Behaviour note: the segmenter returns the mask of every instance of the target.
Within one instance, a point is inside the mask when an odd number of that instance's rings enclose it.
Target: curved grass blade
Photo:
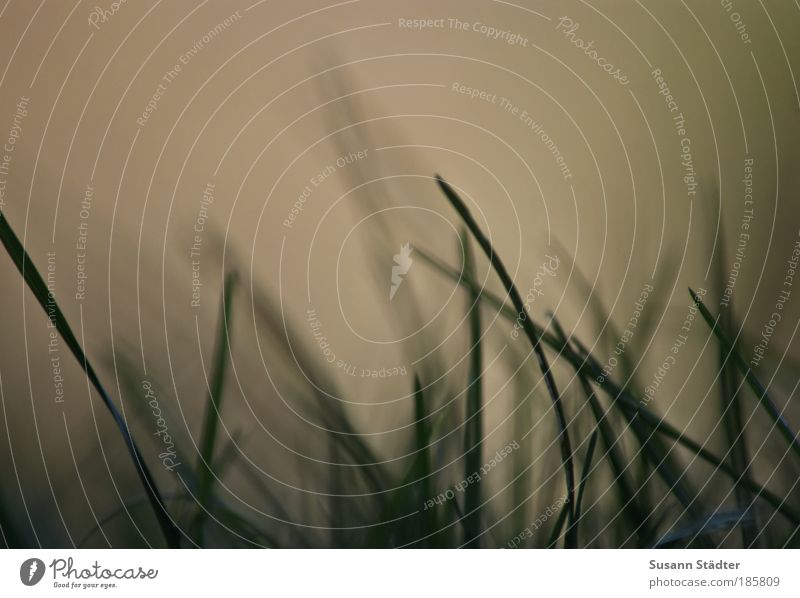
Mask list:
[[[644,465],[653,469],[660,477],[669,491],[691,516],[698,518],[703,516],[697,505],[697,492],[690,486],[685,474],[686,468],[679,464],[670,447],[665,444],[660,436],[654,435],[652,426],[647,425],[639,418],[644,407],[637,404],[638,410],[631,410],[629,401],[623,399],[622,390],[615,394],[604,388],[612,399],[612,407],[618,408],[628,423],[641,448],[640,454]],[[663,421],[659,417],[648,411],[647,413],[658,421]],[[577,339],[573,341],[584,350]]]
[[[122,436],[149,500],[152,506],[168,546],[176,549],[179,545],[181,533],[170,516],[162,497],[124,419],[105,390],[72,331],[64,315],[35,266],[32,260],[4,216],[0,211],[0,240],[32,293],[84,371],[88,379],[111,414]]]
[[[462,219],[484,252],[501,281],[512,302],[517,314],[525,314],[526,318],[521,318],[523,329],[537,357],[539,368],[543,376],[557,416],[562,461],[565,475],[568,500],[568,513],[570,524],[574,522],[573,516],[574,492],[574,476],[571,445],[567,426],[567,422],[553,375],[540,341],[540,335],[531,321],[520,295],[498,254],[494,250],[490,242],[485,236],[463,201],[449,184],[436,174],[437,182],[448,200]]]
[[[638,491],[633,490],[634,486],[629,479],[627,466],[618,446],[619,439],[612,428],[607,415],[587,378],[585,373],[576,372],[583,390],[585,394],[601,437],[606,448],[604,456],[608,456],[614,478],[614,482],[619,490],[623,515],[627,517],[632,528],[636,530],[640,540],[640,545],[648,545],[654,535],[649,522],[649,518],[641,504]],[[562,353],[569,348],[569,340],[559,322],[553,315],[552,319],[553,329],[562,346],[557,350]],[[576,512],[576,521],[578,516]]]
[[[791,427],[770,397],[766,389],[755,376],[728,339],[716,320],[693,290],[689,287],[689,293],[696,304],[704,319],[726,351],[741,374],[745,379],[759,401],[774,423],[783,434],[792,449],[800,456],[800,444],[797,433],[793,431]]]

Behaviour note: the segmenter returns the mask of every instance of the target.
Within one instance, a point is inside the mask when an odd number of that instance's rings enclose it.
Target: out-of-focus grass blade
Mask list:
[[[137,396],[140,392],[142,380],[142,373],[125,354],[123,351],[114,357],[116,361],[121,396]],[[132,401],[130,415],[131,419],[137,418],[144,422],[151,422],[152,413],[147,403],[140,401]],[[197,480],[196,473],[193,468],[188,466],[181,470],[181,478],[194,494],[197,488]],[[192,454],[195,449],[189,449],[180,434],[172,434],[172,439],[175,445],[175,452],[180,455]],[[158,405],[166,421],[178,421],[168,404],[164,401]],[[160,450],[163,445],[161,439],[153,435],[149,442]],[[173,519],[178,522],[181,520],[180,513],[173,510]]]
[[[370,544],[377,546],[386,545],[385,540],[382,544],[380,535],[389,535],[392,546],[412,546],[416,548],[438,548],[446,546],[443,534],[437,533],[438,527],[437,506],[426,506],[428,500],[436,498],[433,486],[434,478],[430,447],[432,432],[425,395],[418,373],[414,374],[413,408],[414,414],[414,456],[410,467],[388,502],[380,520],[389,521],[395,520],[410,512],[419,511],[413,520],[418,524],[413,527],[403,520],[392,528],[374,527],[370,536]]]
[[[259,496],[268,504],[260,506],[260,510],[267,512],[267,509],[276,520],[281,520],[288,530],[291,536],[291,541],[287,544],[292,547],[311,548],[306,535],[302,533],[301,528],[290,524],[292,517],[286,509],[285,504],[277,497],[273,493],[262,474],[253,468],[251,464],[244,460],[239,460],[235,462],[238,472],[242,474],[255,488],[258,492]]]
[[[76,549],[84,548],[89,539],[110,522],[123,514],[129,514],[129,511],[140,505],[146,505],[150,506],[150,500],[148,494],[143,494],[126,500],[125,503],[115,508],[105,515],[96,520],[95,524],[87,530],[75,545]],[[177,503],[184,502],[193,502],[192,497],[182,493],[179,495],[163,495],[164,500]]]
[[[557,387],[540,340],[540,335],[533,324],[516,286],[507,271],[502,261],[482,231],[464,202],[449,184],[437,175],[435,179],[448,200],[464,222],[484,252],[501,281],[512,302],[517,314],[523,314],[527,317],[521,318],[523,329],[537,357],[539,367],[552,400],[558,423],[562,462],[565,475],[568,500],[568,513],[570,524],[574,522],[573,516],[574,494],[574,477],[571,444],[566,419]]]
[[[469,343],[470,347],[469,374],[467,390],[465,431],[464,440],[465,464],[464,480],[472,481],[474,474],[478,472],[482,464],[483,417],[482,375],[483,364],[481,342],[482,330],[480,308],[480,293],[468,289],[468,316],[470,332]],[[464,507],[465,515],[463,522],[465,533],[465,548],[480,548],[480,529],[481,485],[479,481],[467,485],[465,490]],[[476,279],[475,267],[470,240],[466,231],[462,229],[461,238],[464,259],[463,270],[472,280]]]
[[[412,479],[417,480],[420,490],[418,499],[420,506],[433,497],[433,483],[429,444],[431,439],[426,405],[421,383],[417,375],[414,376],[414,392],[415,444],[417,452],[414,462]],[[423,508],[420,519],[419,539],[435,532],[436,528],[436,513],[434,508]],[[420,548],[430,543],[426,540],[421,543]]]
[[[181,534],[169,514],[153,478],[124,420],[101,383],[69,325],[54,297],[50,295],[46,284],[37,270],[33,262],[7,221],[4,215],[0,211],[0,240],[29,288],[68,347],[83,369],[89,381],[99,394],[103,402],[111,414],[124,440],[138,474],[150,501],[168,546],[172,548],[178,548]]]
[[[231,340],[231,324],[233,291],[236,283],[236,273],[232,271],[226,275],[223,285],[222,302],[220,309],[220,319],[216,342],[203,426],[199,443],[200,451],[197,467],[198,488],[197,493],[198,507],[198,518],[196,522],[198,533],[202,538],[204,522],[206,518],[215,477],[213,462],[219,420]]]
[[[280,544],[272,535],[256,526],[250,521],[224,505],[215,505],[215,516],[223,524],[239,535],[246,541],[249,547],[259,547],[280,548]]]
[[[640,503],[639,492],[633,490],[634,485],[630,481],[625,460],[619,449],[617,436],[612,427],[607,415],[587,377],[586,372],[576,371],[582,388],[585,394],[601,437],[606,448],[606,453],[608,457],[614,477],[613,483],[617,486],[619,491],[623,514],[640,539],[640,545],[647,545],[652,539],[653,533],[646,514]],[[557,318],[552,316],[552,326],[556,336],[560,343],[559,353],[570,350],[569,340]]]
[[[689,287],[690,296],[696,304],[704,319],[726,351],[730,354],[734,364],[740,372],[773,422],[783,434],[791,447],[800,456],[800,444],[797,433],[793,431],[791,427],[770,397],[766,389],[759,381],[729,341],[717,322],[695,292]]]
[[[749,523],[749,516],[745,513],[738,511],[726,513],[718,513],[699,521],[695,521],[683,526],[679,529],[663,535],[653,547],[657,548],[665,548],[672,547],[679,543],[686,543],[686,547],[701,537]]]
[[[22,542],[20,536],[16,531],[14,522],[2,501],[0,496],[0,539],[2,542],[2,548],[6,548],[10,549],[17,548],[23,548],[25,547]]]
[[[319,389],[324,387],[332,396],[340,396],[336,390],[336,386],[325,371],[325,366],[320,367],[319,362],[297,339],[303,338],[287,319],[279,319],[283,312],[267,295],[256,291],[253,300],[254,315],[266,325],[267,329],[277,346],[284,346],[289,338],[293,340],[291,347],[298,366],[307,378],[303,381],[310,390],[320,410],[325,426],[338,432],[332,432],[346,454],[357,463],[364,465],[358,470],[374,494],[382,509],[387,506],[382,493],[386,486],[384,482],[386,477],[382,464],[366,440],[357,434],[347,414],[339,400],[333,400]]]

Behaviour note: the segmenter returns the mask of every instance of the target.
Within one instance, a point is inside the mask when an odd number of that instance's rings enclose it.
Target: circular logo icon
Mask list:
[[[43,561],[37,558],[30,558],[23,562],[20,568],[20,578],[23,584],[27,586],[33,586],[40,582],[44,575],[45,571],[45,565]]]

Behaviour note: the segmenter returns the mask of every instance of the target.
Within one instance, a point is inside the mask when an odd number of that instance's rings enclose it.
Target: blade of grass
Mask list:
[[[729,460],[732,467],[741,477],[749,476],[749,462],[743,416],[742,395],[737,371],[723,345],[719,342],[718,349],[720,404],[726,441],[730,448]],[[724,282],[723,263],[726,263],[724,244],[724,231],[720,231],[717,243],[716,262],[714,282],[718,294],[723,294]],[[756,531],[758,524],[754,515],[751,521],[740,526],[743,547],[757,547],[758,538]],[[744,511],[752,502],[752,495],[739,483],[734,483],[734,491],[738,509]],[[721,314],[720,324],[726,333],[732,330],[733,299]]]
[[[464,443],[465,461],[464,480],[472,480],[474,473],[479,471],[482,464],[483,414],[482,379],[483,362],[481,343],[482,328],[480,310],[480,294],[469,289],[468,294],[468,313],[470,333],[470,360],[467,393]],[[465,548],[479,548],[481,489],[480,481],[470,484],[465,488],[464,507],[465,515],[463,522],[465,533]],[[471,279],[475,279],[475,269],[470,240],[466,231],[462,229],[461,235],[461,244],[463,248],[463,270]]]
[[[727,463],[710,451],[688,437],[653,413],[637,399],[633,395],[628,389],[623,389],[609,378],[602,376],[602,368],[595,358],[583,349],[584,354],[580,355],[569,347],[561,353],[578,374],[582,374],[609,395],[613,403],[619,402],[624,404],[627,410],[638,415],[652,429],[673,440],[735,481],[740,477]],[[785,501],[766,488],[751,480],[746,478],[741,480],[742,485],[755,493],[795,525],[800,525],[800,512],[785,504]],[[422,248],[415,248],[416,254],[435,269],[458,283],[480,290],[479,285],[425,252]],[[501,315],[511,322],[515,322],[517,315],[503,300],[486,289],[481,289],[483,300],[498,310]],[[556,337],[537,327],[541,340],[557,351],[561,351],[562,345]],[[577,345],[578,339],[573,339]]]
[[[591,471],[591,466],[596,446],[598,435],[598,429],[596,426],[591,435],[587,449],[579,483],[575,507],[574,537],[577,542],[578,536],[578,527],[580,523],[582,502],[584,497],[588,478]],[[574,546],[568,546],[568,548],[577,548],[577,544]]]
[[[608,423],[607,414],[597,398],[594,390],[584,376],[581,376],[581,384],[589,399],[589,404],[605,445],[617,487],[619,491],[623,514],[628,518],[632,528],[636,530],[640,540],[640,545],[646,545],[648,541],[652,539],[654,532],[649,521],[650,517],[641,504],[638,490],[634,490],[634,485],[629,478],[627,467],[617,445],[618,438]]]
[[[200,538],[202,541],[203,529],[208,513],[208,508],[215,478],[213,463],[219,420],[231,341],[231,323],[233,291],[236,283],[236,273],[232,271],[225,276],[221,301],[219,326],[215,343],[215,350],[202,431],[199,443],[200,451],[196,467],[198,480],[197,497],[199,508],[195,525]]]
[[[433,497],[433,484],[429,445],[430,441],[430,430],[427,420],[427,411],[421,383],[416,374],[414,380],[414,405],[415,427],[415,441],[417,452],[414,465],[414,473],[413,478],[419,482],[421,504]],[[418,537],[423,538],[436,531],[436,514],[434,509],[429,508],[424,510],[420,519],[420,532]]]
[[[61,310],[22,244],[7,221],[4,214],[0,211],[0,240],[32,293],[84,371],[88,379],[111,414],[122,436],[149,500],[152,506],[168,546],[172,548],[178,548],[181,534],[170,516],[168,511],[154,480],[133,438],[125,421],[101,383]]]
[[[696,499],[697,493],[690,487],[685,475],[686,468],[679,464],[676,457],[660,436],[655,435],[652,426],[646,425],[639,417],[643,408],[635,410],[629,409],[629,402],[615,395],[612,395],[612,408],[617,408],[625,418],[629,425],[641,448],[639,453],[645,465],[653,469],[663,481],[669,491],[673,495],[689,514],[695,517],[702,516]],[[658,416],[653,415],[657,420],[662,421]]]
[[[765,388],[756,377],[727,338],[720,325],[693,290],[689,288],[690,295],[697,305],[704,319],[721,344],[756,396],[758,400],[774,423],[782,433],[795,453],[800,456],[800,442],[797,435],[783,416],[782,412],[778,409]]]
[[[568,509],[562,507],[557,518],[546,547],[549,548],[555,548],[559,539],[562,535],[562,531],[567,520]]]
[[[414,457],[410,468],[388,502],[381,519],[385,521],[396,520],[407,512],[419,510],[416,529],[410,527],[404,522],[394,529],[388,531],[394,546],[413,546],[419,548],[433,548],[444,547],[442,534],[436,534],[437,526],[436,509],[425,504],[430,499],[434,498],[432,467],[431,463],[430,444],[432,436],[432,428],[429,423],[425,396],[419,375],[415,372],[413,397],[414,409]],[[371,545],[380,545],[380,539],[377,530],[372,534]]]
[[[633,490],[633,485],[629,479],[628,468],[618,446],[619,438],[612,428],[607,415],[587,377],[584,372],[577,372],[580,384],[585,394],[606,450],[614,477],[614,482],[619,491],[623,515],[627,517],[632,528],[636,530],[640,540],[640,545],[647,545],[655,535],[649,523],[649,519],[640,503],[639,493]],[[553,315],[552,320],[554,333],[562,345],[558,350],[561,354],[569,348],[569,340],[559,322]]]
[[[552,400],[558,423],[562,462],[565,476],[568,500],[568,516],[570,523],[574,522],[573,516],[574,492],[574,477],[571,444],[567,426],[567,422],[552,372],[540,341],[540,335],[531,321],[521,297],[515,285],[498,254],[494,250],[489,240],[485,236],[464,202],[451,186],[437,174],[436,181],[448,200],[464,222],[486,255],[508,294],[517,313],[526,315],[521,318],[523,329],[537,358],[539,367]]]

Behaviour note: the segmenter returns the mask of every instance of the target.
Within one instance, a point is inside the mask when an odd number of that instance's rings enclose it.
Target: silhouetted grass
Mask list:
[[[731,530],[740,529],[742,545],[792,545],[800,528],[797,495],[776,493],[779,482],[791,481],[796,462],[781,463],[765,482],[759,482],[744,438],[747,432],[736,402],[744,400],[731,368],[749,385],[773,426],[778,427],[794,459],[800,447],[797,436],[769,391],[754,375],[727,336],[734,322],[719,323],[690,288],[690,293],[719,346],[720,414],[725,430],[721,456],[657,413],[637,387],[628,355],[619,382],[603,372],[602,357],[564,329],[554,314],[545,328],[534,321],[498,254],[455,189],[438,176],[437,184],[466,227],[459,237],[463,258],[459,270],[418,246],[414,252],[439,275],[460,287],[466,302],[466,379],[460,394],[432,383],[426,377],[436,371],[414,371],[407,397],[411,422],[406,426],[405,455],[388,463],[353,422],[328,367],[302,341],[304,337],[266,295],[254,289],[252,311],[269,350],[302,373],[294,379],[295,398],[308,401],[327,440],[329,485],[324,493],[293,492],[292,501],[239,455],[237,434],[223,442],[219,429],[227,369],[235,339],[231,334],[231,320],[240,302],[233,273],[225,279],[196,462],[183,476],[188,489],[162,498],[128,429],[16,236],[0,214],[0,238],[29,288],[50,317],[113,416],[137,468],[145,493],[100,519],[101,527],[129,507],[151,504],[169,546],[178,546],[182,533],[175,521],[187,525],[191,542],[200,546],[482,547],[501,546],[518,533],[519,519],[498,511],[490,494],[486,475],[453,494],[454,483],[480,470],[487,452],[484,356],[489,332],[481,313],[496,312],[503,324],[521,323],[526,339],[525,374],[543,379],[545,392],[540,398],[553,408],[552,446],[559,449],[559,458],[543,459],[541,454],[516,454],[513,458],[524,466],[508,483],[514,497],[533,497],[528,480],[542,481],[540,498],[551,492],[564,499],[557,513],[537,519],[537,530],[521,545],[542,547],[619,546],[657,547],[730,545]],[[267,518],[228,500],[217,481],[230,474],[253,489]],[[478,258],[471,249],[474,238],[506,292],[502,298],[477,282]],[[719,504],[707,483],[700,492],[696,482],[708,477],[737,491],[735,508]],[[606,334],[619,335],[599,301],[590,298],[592,318],[607,323]],[[0,509],[0,531],[6,546],[16,542],[7,509]],[[323,512],[327,525],[303,524],[303,515]],[[779,514],[783,521],[759,530],[756,505],[770,522]],[[515,419],[533,404],[526,395],[515,406]],[[530,502],[538,509],[544,509],[543,499]],[[579,275],[584,291],[592,285]],[[97,527],[89,530],[83,542],[97,532]]]
[[[717,319],[713,317],[696,293],[690,287],[689,291],[690,295],[697,305],[704,319],[718,339],[723,349],[727,353],[726,360],[731,359],[748,384],[765,411],[786,439],[791,449],[800,457],[800,440],[797,433],[793,431],[790,425],[769,395],[767,390],[756,377],[752,370],[740,355],[720,327]]]

